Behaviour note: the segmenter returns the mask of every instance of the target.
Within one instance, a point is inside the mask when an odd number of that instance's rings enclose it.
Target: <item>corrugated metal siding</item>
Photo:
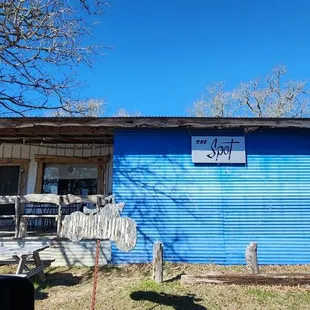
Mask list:
[[[69,241],[60,241],[58,242],[49,238],[42,237],[41,239],[33,240],[29,239],[21,240],[14,240],[10,239],[0,240],[0,246],[9,247],[23,247],[29,245],[33,246],[50,245],[50,248],[46,249],[39,254],[42,259],[55,259],[51,266],[57,267],[62,266],[82,266],[89,267],[94,266],[95,262],[96,246],[96,240],[83,240],[78,243],[76,243]],[[99,265],[104,265],[111,261],[111,247],[109,241],[101,241]]]
[[[113,186],[117,199],[127,203],[123,213],[136,220],[138,227],[138,240],[136,249],[129,253],[122,253],[112,248],[112,261],[116,263],[129,262],[146,262],[152,260],[152,243],[157,239],[164,242],[164,259],[168,261],[185,262],[231,264],[241,264],[245,262],[244,257],[245,248],[252,240],[259,243],[258,256],[259,264],[294,264],[310,263],[310,130],[262,130],[248,133],[246,137],[247,165],[219,165],[193,164],[191,160],[191,135],[245,135],[240,131],[189,131],[181,130],[136,130],[115,132]]]

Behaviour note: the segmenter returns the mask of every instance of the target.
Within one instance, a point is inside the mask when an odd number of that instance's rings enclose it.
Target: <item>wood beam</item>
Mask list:
[[[26,138],[24,139],[20,137],[9,137],[1,138],[0,136],[0,143],[15,144],[24,144],[29,145],[42,146],[47,146],[51,144],[82,144],[109,145],[113,145],[113,139],[111,138],[107,139],[102,137],[99,139],[95,138],[95,139],[81,137],[77,139],[73,139],[69,137],[64,137],[62,138],[58,137],[46,139],[46,140],[43,145],[40,145],[43,141],[42,137],[36,137]]]
[[[36,178],[35,187],[35,191],[34,189],[35,194],[40,194],[42,190],[43,177],[44,169],[44,162],[40,161],[38,161],[37,164]]]
[[[66,205],[78,203],[89,202],[96,204],[98,201],[98,196],[103,202],[107,197],[104,195],[98,195],[100,194],[92,195],[74,195],[70,194],[66,195],[46,194],[29,194],[25,195],[17,196],[18,195],[10,196],[0,196],[0,205],[7,204],[13,204],[16,202],[16,198],[19,197],[21,204],[34,203],[47,203],[51,204],[59,205],[60,199],[61,199],[62,204]],[[13,215],[2,215],[1,217],[5,218],[15,216]],[[54,216],[57,217],[56,213]]]
[[[26,159],[21,159],[7,158],[3,158],[1,159],[0,160],[0,165],[18,165],[29,164],[30,160]]]
[[[310,274],[286,274],[217,274],[195,275],[181,275],[181,285],[204,284],[225,284],[248,285],[286,285],[293,286],[305,284],[310,284]]]
[[[109,162],[111,158],[110,154],[102,156],[84,157],[77,157],[73,156],[69,157],[63,156],[40,155],[35,155],[35,161],[38,163],[86,163],[90,163],[103,164]]]
[[[19,182],[19,189],[18,193],[21,195],[22,195],[26,194],[27,188],[27,183],[29,167],[29,161],[27,161],[25,162],[20,164]]]
[[[97,193],[100,194],[105,194],[105,178],[106,162],[98,165],[98,174]]]

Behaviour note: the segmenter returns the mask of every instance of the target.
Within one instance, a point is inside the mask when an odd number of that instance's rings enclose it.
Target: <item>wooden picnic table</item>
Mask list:
[[[42,261],[39,253],[50,246],[47,245],[43,246],[36,246],[28,245],[30,246],[25,246],[21,248],[14,247],[10,248],[6,247],[0,247],[0,256],[5,259],[0,259],[0,264],[17,264],[17,268],[15,274],[21,276],[29,278],[37,274],[42,282],[46,281],[44,270],[46,267],[50,265],[53,260]],[[34,264],[36,267],[30,266],[29,268],[29,264]]]

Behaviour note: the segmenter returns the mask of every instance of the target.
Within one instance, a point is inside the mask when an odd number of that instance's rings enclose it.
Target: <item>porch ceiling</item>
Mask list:
[[[22,127],[0,128],[0,143],[33,143],[37,144],[40,143],[59,144],[63,143],[72,144],[102,144],[113,145],[113,133],[111,128],[80,126],[78,127],[74,126],[58,127],[37,125],[39,126],[27,127]]]

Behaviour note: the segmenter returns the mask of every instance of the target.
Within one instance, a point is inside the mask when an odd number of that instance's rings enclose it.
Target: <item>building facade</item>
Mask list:
[[[114,133],[113,191],[119,200],[126,201],[127,205],[124,211],[127,215],[136,220],[138,228],[138,240],[136,249],[129,253],[123,253],[113,250],[112,258],[115,263],[130,262],[149,262],[152,257],[152,243],[158,239],[164,243],[164,257],[165,261],[197,263],[212,263],[230,265],[245,263],[244,252],[251,241],[258,242],[258,259],[260,264],[297,264],[310,263],[310,130],[303,128],[252,128],[242,128],[200,129],[179,128],[173,129],[155,129],[119,130]],[[245,143],[245,163],[193,163],[192,152],[192,136],[204,139],[226,137],[243,138]],[[211,147],[209,152],[210,158],[216,149]]]
[[[164,243],[164,261],[198,263],[212,263],[228,265],[245,263],[245,250],[250,241],[258,242],[258,264],[309,264],[310,247],[310,119],[278,119],[158,118],[134,117],[130,118],[34,118],[0,119],[0,196],[7,195],[42,193],[85,195],[96,194],[106,195],[113,193],[117,200],[126,203],[123,213],[136,221],[138,234],[137,247],[129,253],[120,252],[107,241],[102,243],[102,263],[143,263],[152,261],[153,242],[158,240]],[[2,205],[0,211],[1,223],[8,223],[10,229],[3,234],[0,230],[0,246],[20,246],[39,243],[51,245],[50,252],[41,255],[57,257],[54,265],[94,265],[95,241],[84,240],[78,244],[59,239],[56,233],[56,222],[51,223],[52,232],[36,234],[36,225],[43,222],[29,220],[29,233],[26,238],[17,240],[11,237],[13,221],[6,214],[10,208]],[[46,206],[27,205],[33,214],[47,212]],[[80,206],[75,204],[67,208],[68,212],[79,210]],[[48,212],[58,212],[53,206],[48,206]]]

